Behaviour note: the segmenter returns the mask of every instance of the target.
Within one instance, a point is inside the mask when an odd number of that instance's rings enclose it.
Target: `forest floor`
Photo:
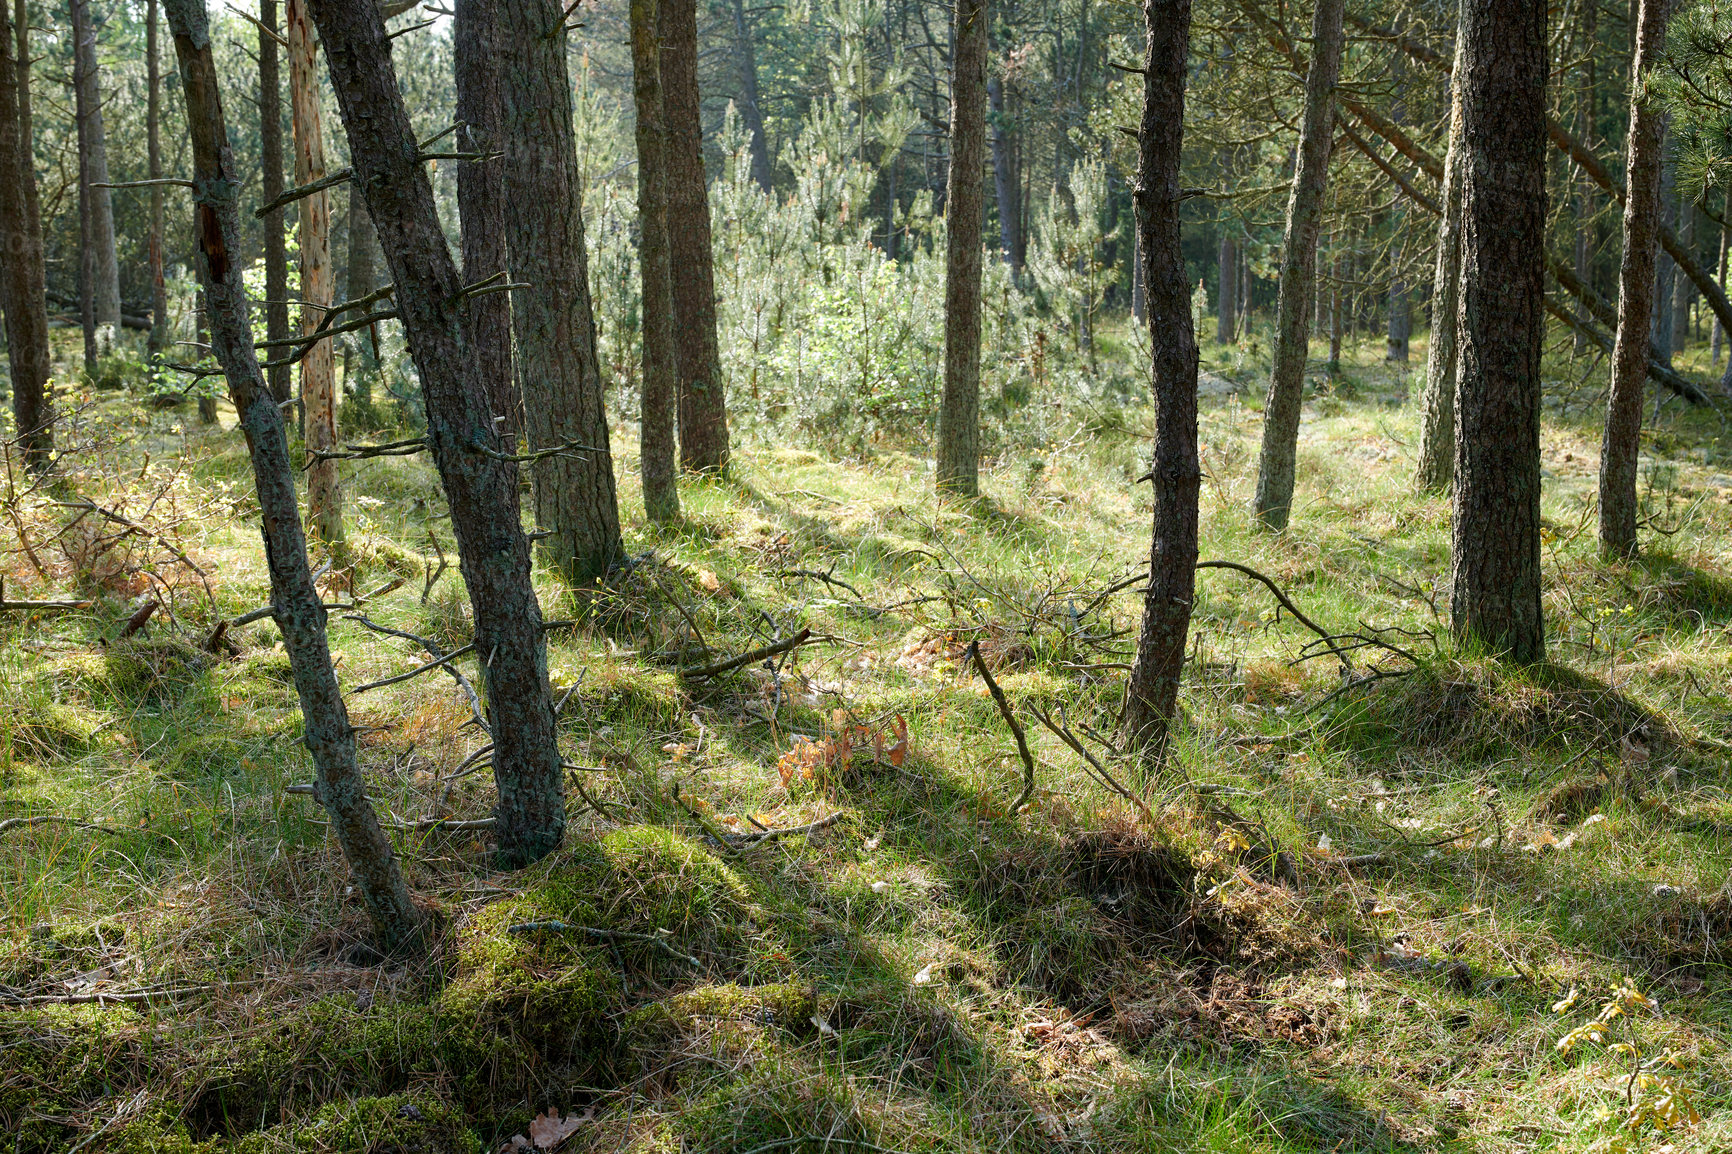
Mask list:
[[[365,767],[415,890],[440,912],[436,955],[414,967],[379,957],[316,805],[285,655],[264,620],[205,650],[212,627],[267,600],[245,453],[238,437],[130,392],[91,393],[62,485],[11,502],[0,535],[8,599],[92,598],[88,609],[0,614],[0,1122],[10,1151],[498,1151],[519,1135],[568,1151],[1503,1150],[1725,1149],[1732,1140],[1732,763],[1732,445],[1720,414],[1666,406],[1644,436],[1645,556],[1613,566],[1595,556],[1596,408],[1586,362],[1548,361],[1543,557],[1550,664],[1521,670],[1455,650],[1446,635],[1448,504],[1409,491],[1423,350],[1400,372],[1368,346],[1307,404],[1292,531],[1257,533],[1250,521],[1263,369],[1255,357],[1209,348],[1205,368],[1246,388],[1204,398],[1203,556],[1255,568],[1340,642],[1347,668],[1253,578],[1226,568],[1202,571],[1174,770],[1148,781],[1108,743],[1140,607],[1133,577],[1148,555],[1147,408],[1094,405],[1054,410],[1054,443],[999,458],[976,507],[939,506],[925,459],[888,449],[858,460],[748,442],[729,481],[684,484],[684,523],[661,533],[643,524],[628,452],[620,464],[633,572],[582,605],[541,575],[551,654],[565,749],[598,813],[574,792],[566,848],[529,870],[496,871],[482,831],[427,828],[424,818],[484,819],[493,796],[465,699],[444,675],[421,676],[353,697]],[[418,458],[361,462],[346,473],[350,542],[325,588],[375,621],[455,648],[469,620],[435,476]],[[331,636],[346,686],[412,670],[426,652],[334,612]],[[1005,721],[963,655],[975,640],[1028,731],[1038,789],[1016,814],[1023,769]],[[802,629],[813,637],[778,667],[683,679],[677,671]],[[136,635],[119,637],[142,595],[165,603]],[[160,538],[65,504],[86,498],[152,529]],[[1034,717],[1037,707],[1099,762],[1098,771]],[[604,934],[511,929],[554,920]]]

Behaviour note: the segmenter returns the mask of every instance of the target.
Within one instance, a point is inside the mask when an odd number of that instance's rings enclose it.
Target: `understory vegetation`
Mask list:
[[[1005,411],[976,505],[937,503],[918,421],[851,438],[784,437],[780,414],[750,410],[728,479],[681,481],[684,518],[671,529],[629,522],[630,570],[583,597],[538,574],[572,795],[565,848],[525,871],[498,872],[485,843],[493,790],[465,688],[439,669],[352,696],[368,783],[416,894],[436,913],[437,947],[424,965],[382,959],[317,804],[287,660],[269,621],[218,629],[268,600],[244,449],[225,406],[215,427],[147,378],[64,396],[60,473],[36,486],[15,467],[6,480],[5,598],[71,602],[0,615],[0,1126],[12,1151],[491,1151],[558,1133],[569,1151],[1716,1149],[1732,1143],[1732,1035],[1725,945],[1731,933],[1732,450],[1719,411],[1661,407],[1644,433],[1645,555],[1625,565],[1601,562],[1592,533],[1602,365],[1551,349],[1543,449],[1548,664],[1518,668],[1455,649],[1443,625],[1447,499],[1412,495],[1416,373],[1351,342],[1335,375],[1312,362],[1291,531],[1255,532],[1249,507],[1267,358],[1256,341],[1204,348],[1202,556],[1255,569],[1332,638],[1327,644],[1243,571],[1201,572],[1172,768],[1151,780],[1111,744],[1147,554],[1149,409],[1110,381],[1139,361],[1122,314],[1089,334],[1103,371],[1061,391],[1030,378],[1031,345],[992,384]],[[454,649],[468,641],[468,610],[434,471],[421,457],[346,462],[350,534],[322,575],[339,675],[349,690],[421,667],[423,646],[357,619]],[[967,653],[972,642],[1027,733],[1036,791],[1022,811],[1019,746]],[[716,677],[701,667],[806,629],[805,645]],[[633,460],[621,452],[621,509],[640,511]]]

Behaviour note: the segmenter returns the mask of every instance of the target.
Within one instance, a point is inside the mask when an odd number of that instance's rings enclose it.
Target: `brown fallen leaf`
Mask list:
[[[573,1134],[592,1119],[594,1112],[593,1106],[580,1115],[569,1115],[562,1118],[557,1108],[551,1107],[545,1113],[537,1115],[528,1128],[530,1142],[535,1150],[549,1151],[558,1148]]]

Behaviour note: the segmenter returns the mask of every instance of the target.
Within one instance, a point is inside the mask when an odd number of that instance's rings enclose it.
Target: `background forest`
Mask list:
[[[0,1150],[133,1152],[1711,1150],[1732,1145],[1732,445],[1725,292],[1732,167],[1732,13],[1721,0],[1320,0],[1310,7],[1242,0],[548,0],[354,1],[10,0],[0,28],[0,283],[12,396],[0,459]],[[1533,262],[1531,394],[1477,392],[1488,299],[1508,287],[1498,256]],[[1525,559],[1539,613],[1524,640],[1469,627],[1463,547]],[[1544,103],[1488,134],[1469,80],[1522,21],[1542,39]],[[1505,137],[1535,143],[1534,230],[1476,234],[1474,171]],[[1533,406],[1537,447],[1484,421],[1484,397]],[[1183,604],[1167,674],[1155,669],[1160,605]],[[1502,451],[1533,476],[1485,486],[1473,470]],[[1188,482],[1192,557],[1171,550]]]

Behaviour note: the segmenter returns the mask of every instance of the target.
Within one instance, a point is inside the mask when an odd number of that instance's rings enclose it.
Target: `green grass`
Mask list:
[[[978,505],[938,505],[925,457],[889,446],[845,461],[781,444],[745,444],[729,480],[683,483],[684,520],[662,531],[642,523],[628,433],[617,434],[629,550],[657,557],[598,596],[575,597],[538,574],[547,616],[580,621],[549,640],[565,748],[605,816],[574,799],[567,847],[535,868],[501,874],[476,833],[398,832],[412,887],[440,912],[440,950],[425,967],[380,966],[320,812],[287,786],[312,779],[286,662],[268,623],[239,630],[237,656],[203,651],[212,626],[267,599],[243,449],[233,434],[105,392],[83,419],[90,444],[60,489],[148,514],[208,575],[208,585],[152,541],[87,533],[38,493],[0,531],[9,594],[92,597],[91,609],[0,620],[0,818],[50,814],[111,828],[45,823],[0,833],[0,986],[25,999],[103,990],[180,989],[159,1004],[0,1006],[0,1125],[19,1151],[86,1149],[185,1151],[493,1150],[547,1107],[595,1114],[566,1150],[1475,1150],[1720,1148],[1732,1141],[1729,985],[1732,684],[1732,453],[1714,415],[1667,407],[1645,437],[1646,555],[1634,564],[1602,564],[1592,542],[1601,370],[1548,358],[1544,517],[1549,665],[1521,671],[1454,649],[1447,636],[1448,504],[1409,492],[1424,342],[1404,373],[1364,347],[1307,403],[1292,531],[1270,537],[1249,517],[1264,366],[1257,351],[1205,349],[1205,367],[1243,385],[1203,402],[1203,555],[1254,566],[1332,630],[1395,629],[1414,671],[1344,692],[1333,659],[1296,660],[1313,637],[1238,573],[1201,574],[1175,772],[1153,782],[1107,755],[1153,809],[1148,818],[1094,782],[1072,751],[1030,723],[1040,787],[1027,811],[1009,814],[1022,771],[1002,718],[957,657],[977,637],[1007,693],[1109,733],[1139,610],[1133,589],[1089,605],[1147,558],[1149,410],[1069,402],[1045,420],[1055,435],[991,461]],[[392,457],[347,469],[353,591],[404,581],[366,607],[379,622],[460,644],[469,618],[436,480],[424,461]],[[449,679],[426,676],[352,699],[371,788],[384,814],[486,816],[493,794],[486,773],[446,778],[480,742]],[[1591,1044],[1560,1055],[1553,1046],[1623,982],[1658,1000],[1629,1027],[1645,1056],[1672,1049],[1703,1122],[1671,1137],[1620,1129],[1629,1059]],[[817,637],[782,669],[683,684],[673,669],[805,626]],[[411,669],[423,655],[334,615],[331,636],[346,686]],[[837,813],[830,828],[733,853],[705,837]],[[170,591],[142,639],[115,640],[139,593]],[[553,919],[620,932],[604,940],[508,927]],[[424,598],[439,542],[452,564]],[[1584,1004],[1563,1014],[1549,1007],[1574,986]]]

